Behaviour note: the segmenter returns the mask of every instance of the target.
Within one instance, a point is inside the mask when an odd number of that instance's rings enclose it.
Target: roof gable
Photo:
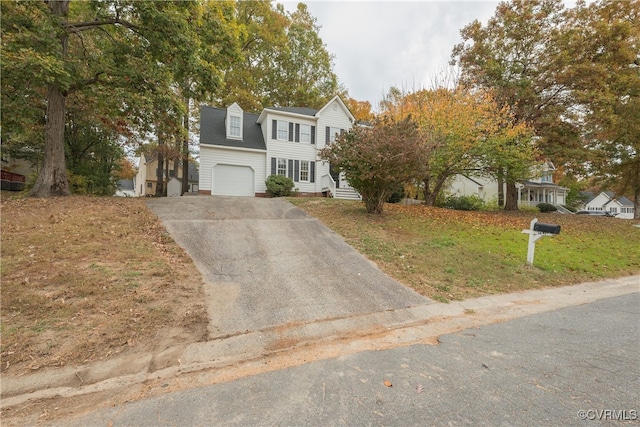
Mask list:
[[[336,95],[323,107],[316,113],[316,117],[318,117],[324,113],[329,107],[331,105],[335,103],[341,108],[342,108],[345,113],[349,118],[350,122],[353,123],[355,122],[355,118],[351,113],[347,106],[344,103],[338,95]]]

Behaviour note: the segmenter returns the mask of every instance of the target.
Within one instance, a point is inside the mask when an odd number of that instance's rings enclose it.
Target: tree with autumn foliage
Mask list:
[[[527,122],[533,129],[543,155],[561,168],[570,182],[579,177],[595,177],[605,189],[614,189],[633,198],[637,216],[640,208],[640,165],[637,123],[640,86],[640,24],[640,1],[598,1],[587,4],[580,0],[574,8],[565,9],[562,0],[516,0],[499,4],[493,17],[484,26],[476,20],[461,30],[463,42],[454,47],[451,63],[460,66],[462,81],[470,86],[494,90],[499,101],[510,106],[517,121]]]
[[[567,83],[571,89],[572,99],[582,112],[580,120],[584,150],[589,159],[584,165],[585,172],[602,188],[612,190],[619,194],[626,194],[634,201],[634,217],[640,220],[640,50],[640,2],[621,2],[600,1],[589,4],[579,2],[575,8],[568,11],[562,41],[567,52],[571,52],[573,60],[567,69]]]
[[[501,3],[497,7],[494,15],[485,26],[476,20],[461,30],[462,42],[453,48],[451,63],[460,67],[462,83],[469,87],[493,91],[498,103],[510,107],[517,122],[526,123],[533,127],[543,153],[556,164],[561,164],[570,169],[579,168],[585,154],[579,139],[579,127],[576,121],[576,111],[571,109],[572,102],[568,84],[563,77],[571,60],[571,53],[565,50],[561,41],[561,26],[564,21],[563,0],[516,0]]]
[[[508,107],[500,107],[495,100],[491,91],[471,90],[464,86],[459,85],[452,89],[441,87],[431,90],[421,90],[405,94],[394,88],[382,104],[385,113],[399,120],[410,117],[417,125],[421,131],[422,137],[416,156],[422,163],[421,175],[415,177],[423,183],[425,205],[434,206],[448,179],[459,174],[493,174],[497,168],[509,166],[509,180],[528,178],[527,168],[534,161],[531,140],[526,126],[514,122],[512,114]],[[517,209],[517,204],[507,208]]]
[[[356,120],[357,121],[370,122],[374,119],[375,115],[372,111],[372,107],[370,101],[359,101],[353,98],[347,96],[345,103]]]
[[[331,163],[336,168],[344,173],[351,186],[361,194],[368,213],[382,213],[386,201],[397,188],[415,177],[416,172],[422,165],[416,155],[422,138],[420,131],[416,125],[410,118],[396,119],[388,116],[376,119],[372,126],[357,126],[337,138],[335,142],[319,151],[320,158]]]

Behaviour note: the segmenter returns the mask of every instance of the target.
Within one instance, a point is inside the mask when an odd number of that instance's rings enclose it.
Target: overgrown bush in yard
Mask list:
[[[575,207],[567,205],[563,205],[563,207],[571,212],[575,213],[576,211],[577,213],[577,209]]]
[[[477,196],[473,195],[469,196],[450,196],[446,197],[442,206],[443,207],[451,209],[469,211],[476,211],[481,209],[484,205],[484,201]]]
[[[554,205],[547,203],[540,203],[537,205],[536,206],[541,213],[547,213],[557,211],[557,209]]]
[[[265,182],[267,189],[267,193],[269,197],[280,197],[289,196],[294,186],[294,183],[292,179],[282,175],[270,175]]]
[[[320,158],[331,163],[338,170],[344,172],[348,181],[361,195],[368,213],[383,213],[384,205],[398,188],[413,179],[422,166],[422,161],[418,155],[421,141],[424,137],[415,123],[409,118],[398,121],[388,117],[381,117],[370,127],[358,126],[338,137],[336,141],[319,152]]]

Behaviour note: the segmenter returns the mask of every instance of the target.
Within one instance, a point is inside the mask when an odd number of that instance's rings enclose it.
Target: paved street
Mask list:
[[[637,424],[640,413],[640,292],[527,316],[506,322],[441,336],[439,345],[415,345],[382,351],[369,351],[311,363],[206,387],[169,394],[96,412],[74,420],[66,420],[58,425],[95,426],[151,425],[174,426],[209,425],[474,425],[596,425],[603,421],[621,421],[611,425]]]

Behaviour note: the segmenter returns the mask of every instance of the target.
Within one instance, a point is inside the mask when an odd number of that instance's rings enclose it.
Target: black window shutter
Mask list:
[[[311,144],[315,144],[315,126],[311,126]]]
[[[310,171],[309,178],[311,183],[314,183],[315,181],[315,163],[316,162],[312,161],[310,163]]]
[[[295,142],[300,142],[300,124],[296,123],[295,126]]]
[[[300,181],[299,180],[300,172],[300,164],[299,160],[295,160],[294,180],[296,182]]]
[[[293,122],[289,122],[289,141],[293,142],[294,132],[294,126]]]
[[[276,168],[276,162],[277,162],[276,158],[272,157],[271,160],[271,175],[275,175],[277,171]]]
[[[272,139],[277,139],[277,120],[272,120]]]
[[[345,133],[345,129],[340,129],[340,135],[341,135]]]
[[[330,127],[327,126],[326,129],[326,144],[328,145],[330,142]]]
[[[293,160],[289,159],[291,160],[288,160],[288,177],[292,179],[293,179]]]

